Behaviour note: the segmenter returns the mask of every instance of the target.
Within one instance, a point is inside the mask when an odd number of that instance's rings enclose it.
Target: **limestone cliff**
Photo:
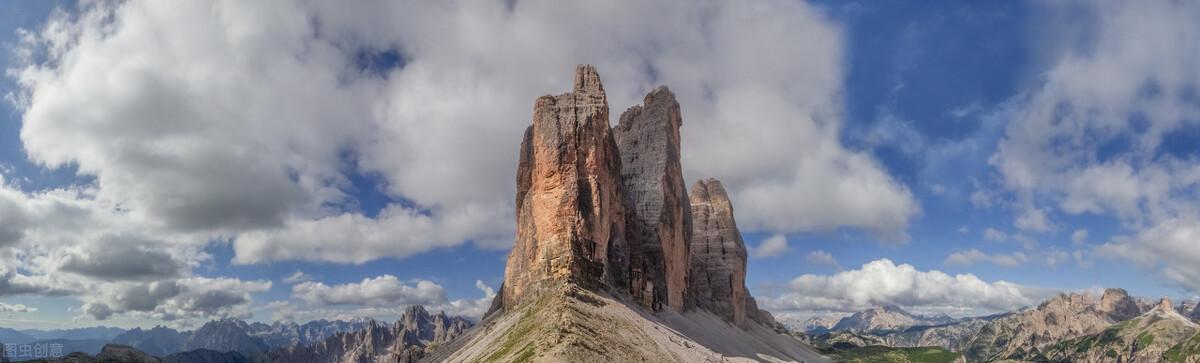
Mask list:
[[[629,247],[629,288],[631,296],[642,305],[657,310],[664,304],[676,311],[683,311],[689,271],[688,235],[692,232],[690,207],[680,159],[680,127],[682,123],[680,107],[671,91],[664,87],[658,87],[645,96],[643,104],[630,108],[622,114],[615,134],[621,158],[621,179],[627,210],[626,237]]]
[[[502,294],[503,306],[515,306],[531,290],[543,287],[544,283],[573,283],[589,288],[598,288],[606,285],[627,269],[625,257],[615,254],[611,258],[609,249],[623,250],[624,219],[619,188],[620,160],[610,128],[607,99],[596,70],[590,66],[582,65],[577,68],[573,92],[554,96],[542,96],[535,102],[532,124],[527,130],[521,147],[517,179],[517,235],[507,263]]]
[[[478,327],[424,356],[423,361],[644,361],[665,362],[726,361],[731,357],[756,357],[772,361],[827,361],[808,346],[779,332],[780,326],[768,312],[759,309],[745,287],[746,249],[734,222],[732,205],[721,184],[713,179],[701,181],[689,196],[684,184],[680,156],[681,107],[666,87],[655,88],[637,105],[622,114],[618,127],[610,129],[606,96],[593,66],[578,66],[572,93],[539,98],[519,150],[516,196],[517,233],[499,295]]]
[[[1099,309],[1110,317],[1113,321],[1122,321],[1136,317],[1144,312],[1139,307],[1134,299],[1127,294],[1126,290],[1118,288],[1110,288],[1105,290],[1101,298]]]
[[[691,189],[690,197],[693,226],[691,245],[691,275],[690,289],[694,306],[707,310],[739,325],[745,324],[747,316],[747,294],[745,286],[747,251],[733,216],[733,207],[723,186],[717,179],[699,180]]]

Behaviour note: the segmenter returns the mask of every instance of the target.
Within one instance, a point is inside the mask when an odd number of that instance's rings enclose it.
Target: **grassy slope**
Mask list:
[[[959,358],[960,354],[952,352],[936,347],[898,348],[881,346],[869,346],[853,348],[829,354],[838,362],[865,363],[885,362],[908,363],[950,363]]]

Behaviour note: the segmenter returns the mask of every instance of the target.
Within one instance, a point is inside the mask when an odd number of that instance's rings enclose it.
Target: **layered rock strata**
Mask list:
[[[642,305],[658,310],[664,303],[675,311],[682,311],[686,297],[689,269],[689,236],[692,231],[688,193],[682,175],[680,129],[682,122],[680,108],[672,92],[665,87],[658,87],[644,97],[644,104],[631,107],[621,115],[619,124],[614,131],[621,158],[621,184],[627,210],[626,237],[629,247],[629,283],[631,296]]]
[[[711,178],[698,182],[689,195],[682,176],[680,129],[683,121],[678,102],[667,87],[657,87],[646,96],[643,103],[624,111],[616,128],[610,128],[607,99],[595,68],[583,64],[576,69],[574,89],[570,93],[540,97],[535,103],[532,124],[527,128],[519,152],[516,201],[517,233],[497,302],[490,308],[494,312],[516,307],[529,296],[564,283],[626,297],[653,311],[667,309],[679,312],[700,307],[742,327],[750,320],[772,328],[780,326],[768,312],[759,309],[745,287],[746,249],[734,220],[732,204],[721,183]]]
[[[695,306],[709,311],[739,325],[745,323],[747,316],[747,305],[753,300],[747,297],[745,286],[745,275],[747,252],[733,216],[733,207],[723,186],[719,181],[712,178],[698,181],[691,189],[690,196],[693,225],[691,244],[691,273],[690,290]]]
[[[597,288],[621,281],[628,260],[618,252],[610,256],[609,250],[626,251],[623,240],[625,222],[619,188],[620,160],[609,124],[607,99],[596,70],[590,66],[579,66],[576,71],[573,92],[552,96],[541,96],[535,103],[532,124],[527,130],[521,145],[517,178],[517,235],[507,263],[502,296],[504,306],[515,306],[531,290],[536,290],[546,283],[573,283],[589,288]]]

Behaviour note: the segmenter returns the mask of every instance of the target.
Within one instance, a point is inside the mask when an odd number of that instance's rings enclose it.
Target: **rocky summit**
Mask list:
[[[724,361],[729,356],[762,357],[783,361],[826,361],[805,344],[778,332],[782,328],[765,310],[760,310],[745,286],[747,252],[733,215],[732,200],[717,179],[702,179],[688,192],[682,173],[680,130],[684,122],[678,101],[668,88],[661,86],[649,91],[642,103],[623,112],[615,129],[610,124],[607,98],[595,67],[583,65],[576,68],[573,91],[555,96],[542,96],[534,102],[532,123],[525,132],[519,148],[516,183],[517,234],[508,258],[503,286],[490,311],[476,328],[428,357],[450,361]]]
[[[539,98],[535,101],[532,122],[521,141],[516,183],[517,236],[507,264],[499,302],[492,307],[497,310],[521,304],[524,297],[546,287],[566,283],[623,297],[653,311],[701,308],[740,326],[750,319],[771,326],[777,325],[769,313],[760,310],[745,289],[746,249],[734,220],[732,203],[718,179],[700,180],[688,193],[682,175],[680,129],[683,123],[679,104],[668,87],[659,86],[646,95],[643,102],[624,111],[616,128],[610,127],[607,98],[595,67],[581,64],[575,71],[573,92]]]
[[[634,299],[644,306],[658,310],[663,303],[676,311],[683,310],[688,281],[689,248],[688,237],[692,232],[692,219],[686,186],[682,176],[680,128],[682,124],[680,107],[673,93],[665,87],[658,87],[645,96],[644,103],[630,108],[621,114],[619,126],[614,129],[621,160],[621,185],[627,212],[626,238],[629,248],[629,290]]]
[[[516,196],[517,236],[507,262],[501,295],[504,306],[515,306],[530,292],[548,284],[573,283],[593,288],[622,282],[628,259],[620,254],[628,250],[623,239],[625,220],[620,192],[620,159],[609,123],[607,99],[596,70],[590,66],[580,66],[576,72],[573,92],[537,98],[534,107],[532,125],[527,128],[520,147]]]
[[[744,324],[747,317],[747,300],[748,294],[745,287],[745,272],[747,257],[747,251],[733,216],[733,207],[722,184],[714,179],[705,179],[697,182],[692,188],[690,195],[691,207],[694,223],[692,239],[692,280],[690,285],[695,305],[733,322],[737,324]]]

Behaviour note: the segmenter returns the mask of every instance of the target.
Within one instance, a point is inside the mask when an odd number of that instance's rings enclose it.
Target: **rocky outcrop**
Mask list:
[[[152,355],[160,356],[164,356],[185,350],[186,345],[189,337],[189,333],[182,333],[173,329],[161,326],[156,326],[148,330],[144,330],[139,327],[130,330],[112,339],[113,343],[131,346]]]
[[[714,179],[700,181],[690,194],[685,189],[680,158],[681,107],[666,87],[656,88],[645,97],[643,103],[624,112],[616,129],[609,128],[607,99],[593,66],[578,66],[572,93],[538,98],[531,126],[526,129],[519,151],[516,192],[517,233],[499,293],[479,327],[429,353],[424,361],[722,361],[727,356],[781,357],[783,361],[825,361],[808,346],[783,334],[773,315],[759,308],[745,287],[747,251],[734,221],[732,205],[722,185]],[[653,314],[667,309],[671,314]]]
[[[1055,362],[1161,362],[1166,361],[1170,362],[1197,361],[1200,357],[1183,355],[1184,343],[1198,334],[1200,326],[1177,313],[1168,299],[1163,298],[1158,305],[1140,316],[1108,327],[1101,332],[1059,342],[1045,349],[1045,359]]]
[[[1118,288],[1110,288],[1105,290],[1101,298],[1099,309],[1115,321],[1122,321],[1136,317],[1143,312],[1134,299],[1127,294],[1126,290]]]
[[[937,325],[950,323],[954,320],[947,316],[923,316],[910,313],[895,305],[883,305],[857,312],[840,320],[831,330],[837,331],[842,330],[856,330],[865,331],[888,330],[923,325]]]
[[[576,69],[574,92],[537,98],[532,124],[527,130],[521,145],[517,178],[517,235],[507,263],[502,297],[504,306],[515,306],[529,291],[544,287],[545,283],[573,283],[590,289],[623,282],[628,260],[621,252],[627,252],[623,238],[625,223],[619,186],[620,160],[610,128],[607,99],[594,67],[582,65]]]
[[[759,308],[756,301],[743,285],[743,290],[745,290],[744,299],[745,308],[747,319],[763,326],[779,332],[785,332],[786,328],[783,324],[779,323],[769,311]],[[744,276],[745,272],[743,271],[740,273]]]
[[[416,362],[426,355],[432,348],[448,342],[460,336],[470,328],[471,324],[463,318],[448,316],[444,313],[430,314],[421,306],[412,306],[407,309],[403,317],[394,324],[390,326],[370,320],[362,330],[336,334],[329,338],[309,346],[295,345],[271,352],[268,356],[260,361],[275,362],[375,362],[379,361],[396,362]]]
[[[1064,340],[1097,333],[1116,322],[1100,307],[1100,303],[1093,295],[1072,293],[1059,295],[1041,304],[1035,309],[1013,314],[993,321],[981,328],[979,333],[966,345],[964,353],[970,361],[987,361],[1007,359],[1024,360],[1032,360],[1041,356],[1040,351],[1049,345]]]
[[[195,331],[191,333],[182,351],[188,351],[202,349],[209,349],[222,352],[231,351],[238,352],[247,357],[253,357],[267,352],[271,349],[261,338],[250,336],[251,327],[245,322],[237,319],[223,319],[210,321]]]
[[[820,316],[814,316],[807,319],[800,323],[796,328],[805,333],[812,334],[822,334],[831,331],[833,327],[837,325],[843,317],[839,315],[822,315]]]
[[[1156,306],[1155,309],[1168,312],[1177,313],[1174,308],[1169,298],[1163,297]]]
[[[693,225],[691,245],[691,278],[690,285],[691,303],[739,325],[744,324],[747,317],[747,294],[745,286],[747,251],[733,216],[733,207],[722,184],[717,179],[705,179],[697,182],[691,189],[690,196]]]
[[[680,107],[671,91],[665,87],[658,87],[645,96],[643,104],[630,108],[621,115],[619,124],[614,131],[621,158],[621,179],[625,203],[627,210],[626,239],[629,249],[629,286],[631,296],[642,305],[657,310],[664,304],[676,311],[683,311],[689,271],[689,250],[688,237],[692,231],[690,206],[680,159],[680,129],[682,122]]]

